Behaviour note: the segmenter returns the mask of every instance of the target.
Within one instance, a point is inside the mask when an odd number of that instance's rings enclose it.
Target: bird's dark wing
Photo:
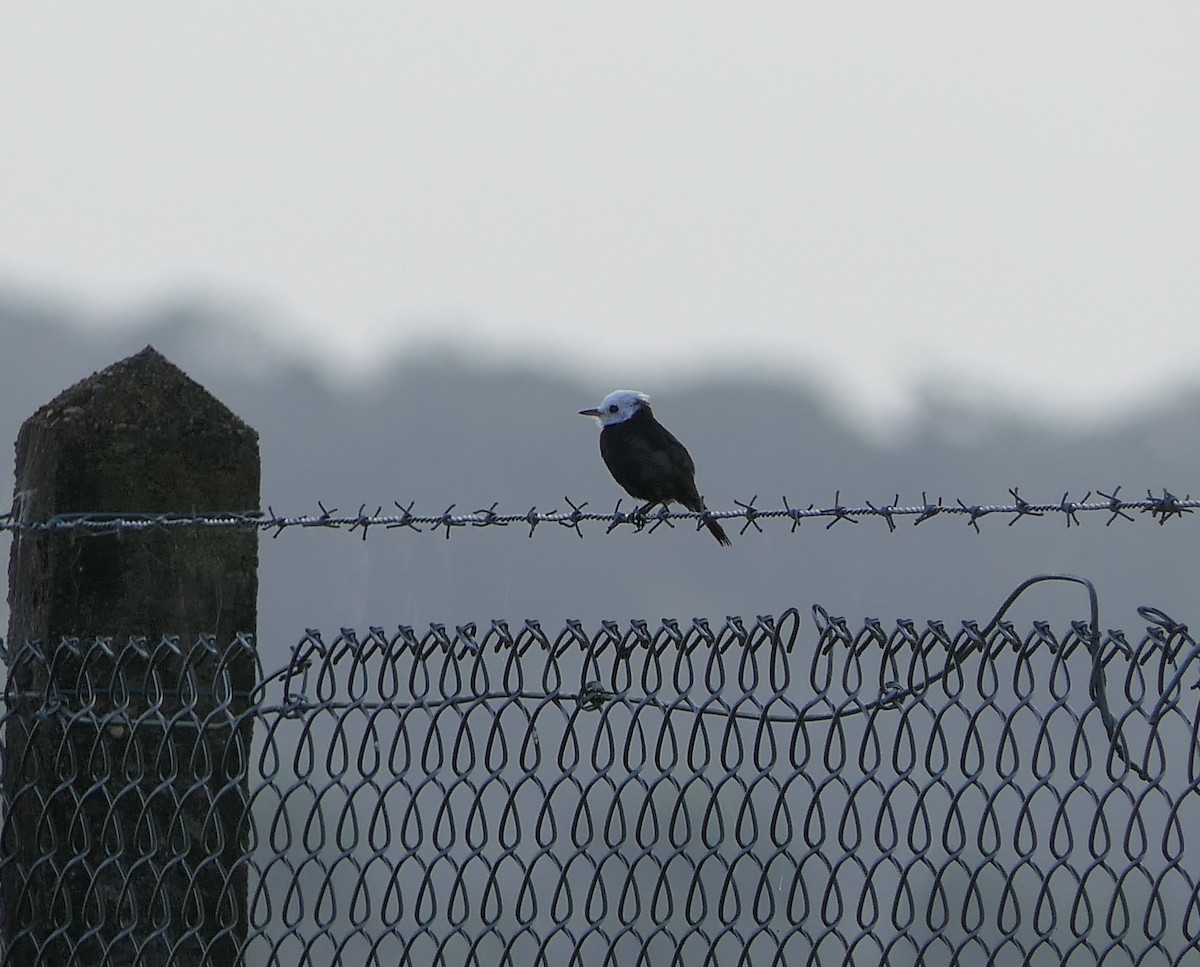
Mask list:
[[[600,443],[601,455],[617,483],[635,498],[647,501],[676,501],[691,509],[700,509],[701,502],[694,483],[694,464],[686,448],[667,430],[651,418],[647,420],[636,419],[605,428],[601,434]]]
[[[657,422],[647,407],[626,421],[603,428],[599,437],[602,457],[617,483],[635,498],[653,503],[677,502],[695,513],[704,512],[705,506],[694,482],[695,466],[686,448],[668,431]],[[705,525],[721,545],[728,546],[731,542],[718,520],[708,520]]]

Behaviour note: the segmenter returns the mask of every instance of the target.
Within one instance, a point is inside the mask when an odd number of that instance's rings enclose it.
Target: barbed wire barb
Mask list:
[[[1148,513],[1153,517],[1157,517],[1160,526],[1173,516],[1180,516],[1192,513],[1192,508],[1186,505],[1190,502],[1190,494],[1181,501],[1164,488],[1162,498],[1154,498],[1149,489],[1147,493],[1149,506],[1142,509],[1142,513]]]
[[[1010,527],[1019,520],[1025,517],[1040,517],[1044,516],[1044,511],[1033,510],[1028,502],[1019,496],[1018,487],[1012,487],[1007,490],[1013,499],[1016,512],[1008,523]]]
[[[840,490],[835,491],[834,506],[826,512],[832,514],[832,518],[826,526],[826,530],[831,529],[838,522],[844,520],[857,524],[859,521],[852,516],[853,511],[851,511],[841,505]]]
[[[883,517],[886,521],[890,532],[895,532],[896,528],[894,520],[894,511],[896,506],[899,502],[899,494],[896,493],[891,504],[881,508],[878,508],[868,500],[865,502],[871,511]],[[784,501],[786,507],[786,497]]]
[[[1103,491],[1097,490],[1098,495],[1104,498],[1108,501],[1108,508],[1111,512],[1111,516],[1105,525],[1106,527],[1110,525],[1119,517],[1123,518],[1132,522],[1136,519],[1124,511],[1124,502],[1118,497],[1121,487],[1119,485],[1113,489],[1113,494],[1107,494]]]
[[[932,518],[938,514],[943,510],[943,502],[941,497],[939,497],[936,504],[932,504],[928,499],[925,491],[922,491],[922,505],[920,516],[914,521],[914,525],[918,525]]]

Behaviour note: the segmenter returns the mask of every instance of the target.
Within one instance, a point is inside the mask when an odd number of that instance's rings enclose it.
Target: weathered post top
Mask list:
[[[257,433],[218,400],[150,346],[79,382],[36,411],[21,427],[16,444],[16,480],[13,512],[18,521],[45,520],[57,514],[80,512],[177,512],[257,509],[259,502],[260,471]],[[253,603],[256,596],[257,541],[253,535],[237,535],[244,540],[205,541],[206,534],[188,533],[185,539],[134,541],[127,536],[73,539],[74,553],[56,556],[61,567],[37,580],[22,568],[51,563],[26,560],[40,542],[23,534],[14,541],[9,571],[10,641],[14,644],[31,635],[50,642],[62,636],[215,633],[220,639],[253,629]],[[143,567],[142,552],[167,553],[188,573],[202,574],[216,562],[202,560],[209,551],[218,551],[224,559],[223,573],[211,573],[226,590],[237,584],[239,595],[224,594],[219,587],[184,586],[175,567]],[[240,543],[244,552],[242,561],[228,561],[228,551]],[[250,605],[250,611],[233,608],[235,597]],[[123,573],[137,582],[133,586],[121,585]]]
[[[16,444],[18,469],[37,471],[54,482],[54,491],[17,488],[23,515],[43,518],[58,513],[85,511],[178,511],[180,496],[189,496],[198,509],[217,510],[258,504],[257,433],[205,389],[150,346],[80,381],[37,410],[22,426]],[[71,461],[44,466],[39,457],[63,457],[69,445]]]

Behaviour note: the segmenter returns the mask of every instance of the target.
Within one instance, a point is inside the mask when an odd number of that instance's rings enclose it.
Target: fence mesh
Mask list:
[[[224,670],[227,653],[253,643],[68,641],[49,652],[32,642],[11,651],[5,702],[3,910],[7,964],[186,963],[425,965],[1191,963],[1200,937],[1197,703],[1197,647],[1186,627],[1149,608],[1140,635],[1100,631],[1093,619],[1019,630],[1000,615],[985,625],[867,621],[856,628],[816,607],[811,629],[795,609],[774,617],[543,628],[537,623],[305,634],[285,667],[262,675],[253,692],[237,692]],[[218,812],[232,803],[243,819],[222,825]]]

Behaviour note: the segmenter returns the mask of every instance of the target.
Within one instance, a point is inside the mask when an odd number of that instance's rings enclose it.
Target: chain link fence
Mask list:
[[[69,641],[49,653],[34,642],[11,647],[3,713],[5,964],[243,962],[247,965],[421,965],[1106,964],[1194,962],[1200,932],[1198,771],[1196,643],[1185,627],[1148,608],[1138,635],[1099,630],[1093,593],[1090,618],[1018,629],[1001,613],[986,623],[848,622],[815,607],[811,625],[794,609],[777,616],[544,628],[537,622],[306,633],[284,668],[261,671],[253,692],[236,689],[224,656],[254,643]],[[62,927],[38,945],[26,925],[48,915]],[[243,816],[232,836],[212,816],[232,801]],[[97,924],[116,919],[129,927],[99,950]]]

